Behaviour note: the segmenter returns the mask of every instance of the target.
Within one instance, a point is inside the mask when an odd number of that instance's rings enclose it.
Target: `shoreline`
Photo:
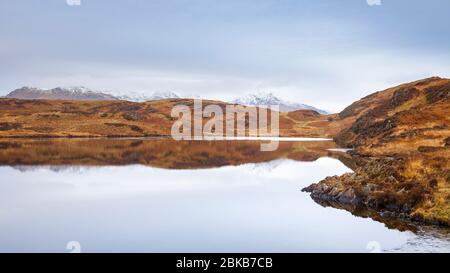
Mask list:
[[[224,137],[216,136],[205,136],[201,139],[197,139],[193,138],[189,140],[183,140],[186,141],[269,141],[292,142],[302,142],[325,141],[334,141],[332,138],[314,137],[280,136],[278,137],[268,136],[255,137],[247,136],[243,137],[239,136],[232,137],[222,136]],[[3,139],[65,139],[63,138],[74,139],[78,138],[81,139],[102,139],[100,138],[111,139],[115,138],[118,139],[140,139],[163,138],[172,138],[172,135],[144,135],[146,136],[138,135],[118,135],[96,136],[74,135],[67,136],[47,135],[32,135],[28,136],[0,136],[0,140]]]
[[[430,155],[423,154],[388,156],[380,156],[376,157],[350,152],[352,159],[356,162],[357,166],[353,173],[347,173],[340,176],[327,177],[302,189],[302,192],[308,192],[311,198],[317,202],[328,202],[338,204],[344,207],[351,206],[357,209],[365,209],[374,210],[381,217],[386,217],[409,221],[420,224],[427,224],[444,227],[450,227],[450,223],[445,206],[436,205],[435,196],[437,189],[438,170],[434,173],[430,173],[422,177],[407,177],[404,172],[410,162],[417,159],[426,160]],[[429,211],[433,205],[439,208]]]

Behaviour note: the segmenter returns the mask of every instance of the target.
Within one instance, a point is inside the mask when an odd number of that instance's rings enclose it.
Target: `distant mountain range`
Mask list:
[[[282,112],[288,112],[300,110],[313,110],[321,114],[328,114],[328,112],[324,110],[319,109],[309,105],[282,100],[271,93],[257,93],[255,94],[250,94],[240,98],[234,100],[233,103],[252,106],[273,105],[279,105],[279,110]]]
[[[130,92],[122,95],[112,94],[108,92],[96,91],[83,87],[58,87],[51,89],[43,89],[32,87],[23,87],[10,92],[5,98],[30,99],[59,100],[123,100],[136,102],[140,102],[165,99],[173,98],[173,99],[181,97],[173,92],[156,92],[150,95],[136,92]],[[305,104],[290,102],[281,99],[270,93],[255,93],[230,101],[233,103],[251,106],[274,105],[280,105],[280,112],[289,112],[299,110],[313,110],[323,114],[328,114],[328,112]]]
[[[131,92],[125,95],[117,95],[116,98],[122,100],[137,102],[142,102],[155,100],[168,99],[172,99],[181,98],[176,93],[168,91],[169,92],[156,92],[149,96],[142,93],[135,92]]]
[[[51,89],[41,89],[33,87],[22,87],[11,92],[5,96],[6,98],[29,99],[64,100],[124,100],[136,102],[140,102],[152,100],[157,100],[171,98],[179,98],[179,96],[172,92],[156,92],[149,96],[138,92],[132,92],[126,95],[116,95],[108,93],[109,92],[96,91],[83,87],[58,87]]]
[[[30,99],[36,99],[59,100],[118,100],[115,96],[105,93],[101,92],[93,91],[84,87],[70,87],[66,88],[58,87],[51,89],[45,90],[37,88],[31,87],[23,87],[10,92],[5,98]]]

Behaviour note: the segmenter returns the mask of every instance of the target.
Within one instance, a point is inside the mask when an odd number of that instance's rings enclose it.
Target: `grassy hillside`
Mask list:
[[[406,84],[375,93],[352,104],[339,114],[336,123],[351,123],[334,137],[339,144],[354,148],[353,157],[359,166],[355,173],[332,177],[326,179],[305,189],[310,192],[315,199],[367,207],[376,209],[387,215],[428,222],[450,225],[450,79],[431,78]]]
[[[4,99],[0,100],[0,137],[131,137],[154,136],[166,136],[170,135],[172,125],[176,119],[171,117],[171,109],[177,105],[186,105],[193,108],[193,100],[185,99],[169,99],[140,103],[125,101],[64,101]],[[327,117],[310,110],[301,110],[291,113],[280,113],[280,135],[287,136],[329,137],[332,135],[325,129],[330,122]],[[203,107],[215,103],[225,110],[226,103],[218,101],[203,101]],[[205,118],[204,123],[209,119]]]

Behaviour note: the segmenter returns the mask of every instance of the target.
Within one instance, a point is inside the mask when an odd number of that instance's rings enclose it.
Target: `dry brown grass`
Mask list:
[[[193,108],[193,101],[186,99],[171,99],[139,103],[124,101],[56,101],[34,100],[0,99],[0,137],[116,137],[139,136],[166,136],[170,135],[172,125],[176,119],[171,117],[171,109],[177,105],[186,105]],[[309,111],[293,113],[280,113],[280,136],[331,137],[331,134],[325,129],[330,122],[323,116],[314,114]],[[203,101],[203,107],[213,103],[225,109],[226,103],[218,101]],[[314,123],[303,126],[299,125],[305,121]],[[205,117],[204,122],[208,121]]]
[[[340,145],[352,147],[357,155],[367,159],[360,161],[361,168],[356,171],[355,175],[347,175],[325,180],[321,182],[328,189],[334,189],[338,192],[350,191],[355,194],[353,197],[361,200],[368,205],[401,213],[408,212],[413,219],[434,223],[450,225],[450,79],[431,78],[394,87],[368,96],[346,108],[329,126],[328,132],[334,132],[331,127],[344,129],[336,133],[336,139]],[[367,192],[364,185],[370,181],[377,190],[373,192]],[[321,190],[321,185],[312,185],[317,189]]]

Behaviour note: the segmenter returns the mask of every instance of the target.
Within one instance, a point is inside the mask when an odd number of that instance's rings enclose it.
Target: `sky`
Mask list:
[[[432,76],[450,77],[450,1],[444,0],[190,0],[0,0],[0,96],[24,85],[50,89],[59,86],[80,86],[122,94],[133,92],[148,94],[171,91],[184,96],[197,96],[207,99],[229,100],[249,93],[270,92],[283,99],[308,104],[323,109],[336,112],[365,95],[399,84]]]

